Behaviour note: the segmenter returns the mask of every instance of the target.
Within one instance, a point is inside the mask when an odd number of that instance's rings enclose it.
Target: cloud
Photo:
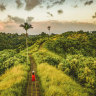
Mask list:
[[[86,5],[91,5],[93,2],[93,0],[89,0],[91,1],[87,1],[83,4]]]
[[[14,28],[15,29],[17,24],[15,22],[7,21],[0,21],[0,30],[2,30],[7,29],[5,30],[9,29],[9,30]]]
[[[0,31],[4,29],[4,25],[1,21],[0,24]]]
[[[26,22],[31,23],[34,18],[35,17],[27,17],[27,18]]]
[[[24,23],[26,21],[24,19],[16,16],[14,17],[10,15],[8,15],[8,17],[9,21],[13,21],[17,23]]]
[[[75,5],[72,7],[77,8],[78,8],[78,5]]]
[[[9,33],[16,33],[21,34],[23,32],[21,28],[19,26],[20,24],[15,23],[17,22],[5,21],[0,21],[0,32]]]
[[[29,11],[36,7],[36,6],[40,4],[40,1],[38,0],[25,0],[26,6],[25,5],[25,10]]]
[[[54,7],[51,5],[47,5],[47,9],[52,8],[50,7]]]
[[[53,6],[58,4],[61,5],[66,1],[64,0],[56,0],[58,1],[55,0],[55,2],[53,2]]]
[[[77,31],[81,30],[88,31],[92,31],[96,30],[96,25],[92,23],[82,22],[66,22],[68,21],[64,22],[65,21],[60,22],[55,20],[51,21],[50,22],[48,21],[36,22],[32,22],[32,24],[34,28],[33,29],[28,31],[28,33],[34,35],[39,34],[43,32],[49,33],[48,32],[47,26],[48,28],[48,26],[52,26],[51,30],[51,34],[52,33],[60,34],[68,31]],[[8,33],[16,33],[16,32],[20,34],[22,34],[22,32],[25,33],[25,30],[22,28],[18,26],[20,25],[14,22],[1,22],[0,20],[0,24],[1,28],[4,28],[0,31]]]
[[[66,1],[64,0],[49,0],[47,3],[47,9],[48,9],[56,5],[61,5]],[[45,2],[46,2],[46,1],[45,0]]]
[[[96,11],[93,17],[92,15],[93,20],[95,17],[96,19]]]
[[[1,5],[0,3],[0,11],[2,11],[6,10],[6,6],[2,3]]]
[[[29,29],[29,34],[41,34],[39,33],[44,32],[48,33],[47,25],[48,26],[52,26],[51,31],[53,33],[59,34],[64,32],[71,31],[80,31],[78,30],[91,31],[96,30],[96,25],[92,23],[82,22],[66,22],[68,21],[64,22],[65,21],[60,22],[55,20],[51,20],[53,21],[48,22],[50,21],[46,21],[42,22],[44,21],[40,22],[32,22],[32,24],[34,27],[33,31],[36,33],[32,33]]]
[[[4,29],[2,25],[0,25],[0,30],[3,30]]]
[[[14,26],[12,25],[7,25],[4,27],[8,28],[12,28]]]
[[[9,22],[13,23],[13,22],[18,24],[26,22],[31,23],[34,18],[34,17],[29,16],[31,17],[27,17],[27,19],[25,20],[22,18],[16,16],[14,17],[10,15],[8,15],[8,21],[4,23],[11,23]]]
[[[42,8],[45,7],[41,5],[38,7]]]
[[[51,16],[52,18],[53,16],[53,14],[49,12],[46,13]]]
[[[20,1],[22,0],[16,0],[17,8],[21,8],[23,5],[24,4]]]
[[[59,14],[63,14],[63,9],[62,11],[61,9],[57,11],[58,13]]]

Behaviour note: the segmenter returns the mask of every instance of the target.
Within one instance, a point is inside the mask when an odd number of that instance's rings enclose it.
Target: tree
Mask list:
[[[49,31],[49,36],[50,34],[50,32],[51,26],[49,26],[47,27]]]
[[[28,29],[33,28],[31,24],[28,24],[27,22],[25,23],[20,25],[20,27],[23,27],[25,29],[26,33],[26,43],[27,55],[27,65],[28,63],[28,46],[27,42],[28,32],[27,34]]]

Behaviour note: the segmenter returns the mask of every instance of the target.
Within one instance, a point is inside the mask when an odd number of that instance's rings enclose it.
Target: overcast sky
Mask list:
[[[25,32],[24,29],[20,28],[19,25],[27,21],[28,22],[32,24],[34,28],[29,30],[28,34],[38,34],[42,32],[44,32],[48,33],[47,26],[51,25],[52,26],[51,31],[52,33],[56,33],[58,34],[67,31],[75,31],[80,30],[89,31],[96,30],[96,0],[0,0],[0,32],[13,33],[18,33],[20,34]]]

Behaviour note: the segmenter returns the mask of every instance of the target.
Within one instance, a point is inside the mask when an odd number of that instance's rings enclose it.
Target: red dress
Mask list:
[[[35,75],[32,75],[32,81],[35,81]]]

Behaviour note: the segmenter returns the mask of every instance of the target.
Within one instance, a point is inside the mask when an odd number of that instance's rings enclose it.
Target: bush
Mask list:
[[[58,66],[59,62],[59,60],[58,59],[54,57],[55,58],[51,57],[47,57],[45,60],[45,62],[46,62],[51,65],[56,66]]]
[[[49,51],[45,49],[41,49],[43,50],[40,50],[32,54],[35,58],[35,60],[37,64],[44,63],[45,62],[49,64],[57,67],[60,61],[59,59],[59,55],[58,57],[57,55],[53,53],[53,54]]]
[[[94,96],[96,88],[96,78],[95,80],[96,72],[96,66],[95,62],[96,64],[95,60],[96,58],[88,57],[86,57],[82,55],[77,54],[79,55],[67,55],[66,59],[64,59],[61,61],[59,62],[62,62],[58,65],[58,69],[62,70],[63,72],[72,77],[83,86],[87,88],[90,88],[94,91],[89,92]]]
[[[20,63],[25,63],[26,59],[25,60],[26,57],[19,54],[17,54],[13,57],[11,57],[7,59],[4,61],[3,62],[0,68],[1,69],[0,74],[4,73],[6,69],[7,70],[9,68],[10,68],[14,65],[18,65]]]

